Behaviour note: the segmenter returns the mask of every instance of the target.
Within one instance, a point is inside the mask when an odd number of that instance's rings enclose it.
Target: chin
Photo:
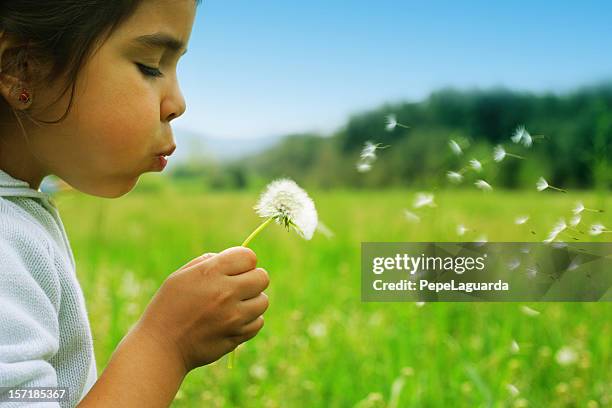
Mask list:
[[[117,198],[122,196],[130,192],[134,188],[137,183],[139,178],[138,177],[131,179],[127,180],[123,180],[119,182],[110,183],[105,185],[88,186],[88,188],[77,188],[82,192],[91,195],[103,198]]]

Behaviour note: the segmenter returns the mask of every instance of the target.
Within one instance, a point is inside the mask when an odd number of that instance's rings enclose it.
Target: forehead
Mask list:
[[[189,40],[195,16],[196,9],[195,0],[143,0],[130,17],[111,35],[111,39],[136,46],[147,47],[165,47],[171,50],[183,53]]]

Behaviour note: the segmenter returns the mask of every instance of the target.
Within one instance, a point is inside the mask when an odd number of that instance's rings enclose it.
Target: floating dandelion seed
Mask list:
[[[577,269],[580,265],[579,259],[577,256],[570,264],[567,269],[567,271],[573,271]]]
[[[484,180],[480,179],[474,183],[476,187],[484,191],[492,191],[493,189],[491,185]]]
[[[372,160],[376,159],[376,154],[377,146],[379,145],[376,145],[369,141],[367,141],[360,155],[361,159],[366,160]]]
[[[537,182],[536,185],[537,190],[541,192],[549,188],[555,190],[565,193],[567,193],[567,191],[560,188],[555,187],[551,185],[542,177],[540,177]]]
[[[431,207],[435,207],[434,199],[434,195],[430,193],[417,193],[413,206],[415,208],[420,208],[426,206]]]
[[[581,222],[581,215],[578,214],[578,215],[573,216],[570,221],[570,226],[575,227]]]
[[[595,236],[599,235],[603,233],[608,233],[612,232],[612,230],[608,230],[603,224],[597,223],[590,226],[589,233],[590,235]]]
[[[404,209],[404,217],[410,222],[417,223],[421,220],[419,216],[412,212],[406,209]]]
[[[499,145],[494,148],[493,157],[495,162],[501,162],[506,157],[512,157],[520,159],[526,159],[522,156],[520,156],[515,154],[509,153],[500,145]]]
[[[407,129],[411,128],[410,127],[399,122],[398,123],[396,116],[393,114],[391,114],[386,116],[386,125],[385,127],[387,131],[393,131],[397,126],[402,127]]]
[[[518,216],[514,221],[516,225],[522,225],[524,224],[529,220],[529,216]]]
[[[509,261],[507,265],[509,270],[512,271],[517,269],[520,265],[520,260],[517,258],[515,258],[510,261]]]
[[[478,172],[480,172],[482,169],[482,163],[476,159],[471,159],[469,162],[470,167],[474,170]]]
[[[526,272],[528,277],[530,278],[534,278],[537,275],[538,271],[537,266],[533,265],[531,266],[526,268]]]
[[[517,143],[522,143],[526,148],[532,147],[533,139],[542,138],[545,136],[541,135],[536,135],[532,136],[526,129],[523,125],[517,127],[513,134],[511,138],[512,142]]]
[[[462,153],[462,149],[458,143],[452,139],[449,142],[449,146],[453,152],[453,153],[457,155],[461,155]]]
[[[565,220],[566,219],[560,219],[554,226],[552,230],[549,234],[548,238],[543,241],[543,242],[548,243],[550,243],[556,239],[559,234],[565,230],[568,226]]]
[[[525,131],[525,127],[521,125],[522,126],[518,126],[511,137],[512,142],[513,142],[516,144],[520,143],[521,140]]]
[[[594,209],[586,208],[582,202],[580,201],[578,202],[577,202],[575,206],[572,210],[572,212],[576,215],[580,214],[584,211],[597,212],[603,212],[603,210]]]
[[[520,349],[520,348],[516,340],[513,340],[510,347],[510,351],[514,354],[515,354],[519,353]]]
[[[292,180],[288,179],[278,179],[268,184],[254,208],[257,214],[262,217],[267,219],[250,234],[242,244],[244,248],[264,229],[273,221],[284,226],[288,230],[293,229],[302,237],[307,240],[311,239],[318,224],[318,216],[314,203],[307,193]],[[232,368],[235,357],[235,351],[232,351],[228,360],[228,368]]]
[[[456,229],[457,235],[462,236],[464,235],[471,230],[462,224],[458,224]]]
[[[358,162],[356,166],[358,172],[363,173],[368,172],[371,170],[372,166],[370,163],[364,162]]]
[[[463,176],[461,173],[453,171],[448,171],[447,173],[447,177],[450,181],[455,183],[459,183],[463,180]]]
[[[520,307],[521,312],[528,316],[533,317],[540,315],[540,312],[525,305],[524,305]]]

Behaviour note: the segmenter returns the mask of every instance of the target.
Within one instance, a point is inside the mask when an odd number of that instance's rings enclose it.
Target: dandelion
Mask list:
[[[493,157],[495,162],[501,162],[506,157],[512,157],[520,159],[526,159],[522,156],[517,155],[510,153],[509,153],[500,145],[499,145],[494,148]]]
[[[386,145],[386,146],[379,143],[375,144],[370,141],[366,141],[364,146],[359,157],[366,162],[376,160],[376,151],[379,150],[384,149],[391,146]]]
[[[484,191],[492,191],[493,189],[491,185],[485,181],[481,179],[479,179],[474,183],[477,188]]]
[[[267,219],[250,234],[242,244],[245,247],[264,229],[273,221],[284,226],[288,230],[293,229],[302,237],[307,240],[311,239],[318,224],[318,216],[314,203],[307,193],[292,180],[288,179],[279,179],[270,183],[263,192],[254,208],[257,214],[262,217]],[[235,351],[232,351],[228,360],[228,368],[232,368],[235,358]]]
[[[459,183],[463,180],[463,176],[461,173],[453,171],[448,171],[447,173],[447,177],[450,181],[455,183]]]
[[[407,209],[404,209],[404,216],[406,220],[413,223],[417,223],[421,220],[419,216],[412,212]]]
[[[434,207],[436,206],[434,202],[434,195],[430,193],[417,193],[413,206],[415,208],[420,208],[426,206],[430,207]]]
[[[612,230],[608,230],[603,224],[597,223],[590,226],[589,233],[590,235],[595,236],[599,235],[603,233],[608,233],[612,232]]]
[[[540,315],[540,312],[525,305],[524,305],[520,307],[521,312],[526,315],[532,317],[534,317]]]
[[[463,154],[462,153],[462,149],[458,143],[452,139],[449,142],[449,146],[454,154],[459,155]]]
[[[358,162],[356,166],[358,172],[363,173],[368,172],[371,170],[372,166],[370,163],[364,162]]]
[[[518,216],[514,221],[516,225],[522,225],[524,224],[529,220],[529,216]]]
[[[543,177],[540,177],[537,182],[536,185],[537,190],[541,192],[549,188],[555,190],[562,192],[567,193],[567,191],[553,186],[548,183]]]
[[[533,139],[544,138],[544,135],[536,135],[532,136],[526,129],[524,125],[519,125],[516,129],[511,137],[512,142],[517,143],[515,144],[521,143],[527,148],[531,147],[532,143],[533,143]]]
[[[580,201],[578,202],[577,202],[575,207],[572,210],[572,211],[575,215],[579,215],[580,214],[584,211],[597,212],[603,212],[603,210],[586,208],[582,202]]]
[[[476,159],[471,159],[469,162],[470,167],[474,170],[478,172],[480,172],[482,169],[482,163]]]
[[[566,366],[574,364],[578,360],[578,356],[575,350],[568,346],[565,346],[558,350],[555,356],[555,359],[558,364],[562,366]]]
[[[390,114],[386,116],[386,125],[385,127],[387,131],[393,131],[397,126],[402,127],[407,129],[410,128],[410,127],[399,122],[398,122],[396,117],[394,114]]]

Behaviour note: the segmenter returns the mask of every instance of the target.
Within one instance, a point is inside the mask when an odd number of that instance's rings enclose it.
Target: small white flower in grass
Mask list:
[[[311,337],[316,338],[322,338],[326,336],[327,334],[327,326],[322,322],[313,322],[308,328],[308,332]]]
[[[482,163],[476,159],[471,159],[469,162],[470,167],[474,170],[478,172],[480,172],[482,169]]]
[[[430,207],[434,207],[436,206],[434,200],[434,195],[430,193],[417,193],[413,206],[415,208],[419,208],[427,206]]]
[[[526,315],[532,317],[534,317],[540,315],[540,312],[525,305],[522,305],[520,308],[521,312]]]
[[[599,235],[603,233],[608,233],[612,232],[612,230],[608,230],[603,224],[597,223],[590,226],[589,233],[590,235],[595,236]]]
[[[268,377],[268,372],[265,366],[258,364],[254,364],[249,370],[249,374],[254,378],[258,380],[263,380]]]
[[[477,188],[484,191],[492,191],[493,189],[491,185],[484,180],[480,179],[474,183]]]
[[[603,212],[603,210],[594,209],[586,208],[582,202],[580,201],[578,202],[577,202],[575,206],[572,210],[572,211],[575,215],[579,215],[580,214],[584,211],[597,212]]]
[[[514,397],[518,396],[520,392],[518,388],[514,385],[512,384],[506,384],[506,387],[511,396]]]
[[[566,193],[568,191],[553,186],[548,183],[543,177],[540,177],[536,183],[536,187],[539,192],[543,191],[547,189],[551,189]]]
[[[555,359],[558,364],[562,366],[566,366],[574,364],[578,360],[578,356],[575,350],[568,346],[564,346],[558,350],[555,356]]]
[[[364,162],[358,162],[356,166],[358,172],[363,173],[369,172],[371,170],[372,166],[370,163]]]
[[[407,209],[404,209],[404,216],[406,220],[413,223],[417,223],[421,220],[419,216],[412,212]]]
[[[402,127],[407,129],[410,128],[410,127],[399,122],[398,122],[396,117],[394,114],[390,114],[386,116],[386,123],[385,127],[387,131],[393,131],[397,126]]]
[[[518,225],[522,225],[526,223],[529,219],[529,216],[518,216],[515,220],[515,224]]]
[[[501,162],[506,157],[512,157],[520,159],[524,159],[524,157],[510,153],[509,153],[500,145],[499,145],[494,148],[493,157],[495,162]]]
[[[461,173],[453,171],[448,171],[447,173],[447,177],[450,181],[455,183],[459,183],[463,180],[463,176]]]
[[[462,154],[462,150],[460,146],[457,142],[452,139],[449,142],[449,146],[454,154],[459,155],[461,155]]]

